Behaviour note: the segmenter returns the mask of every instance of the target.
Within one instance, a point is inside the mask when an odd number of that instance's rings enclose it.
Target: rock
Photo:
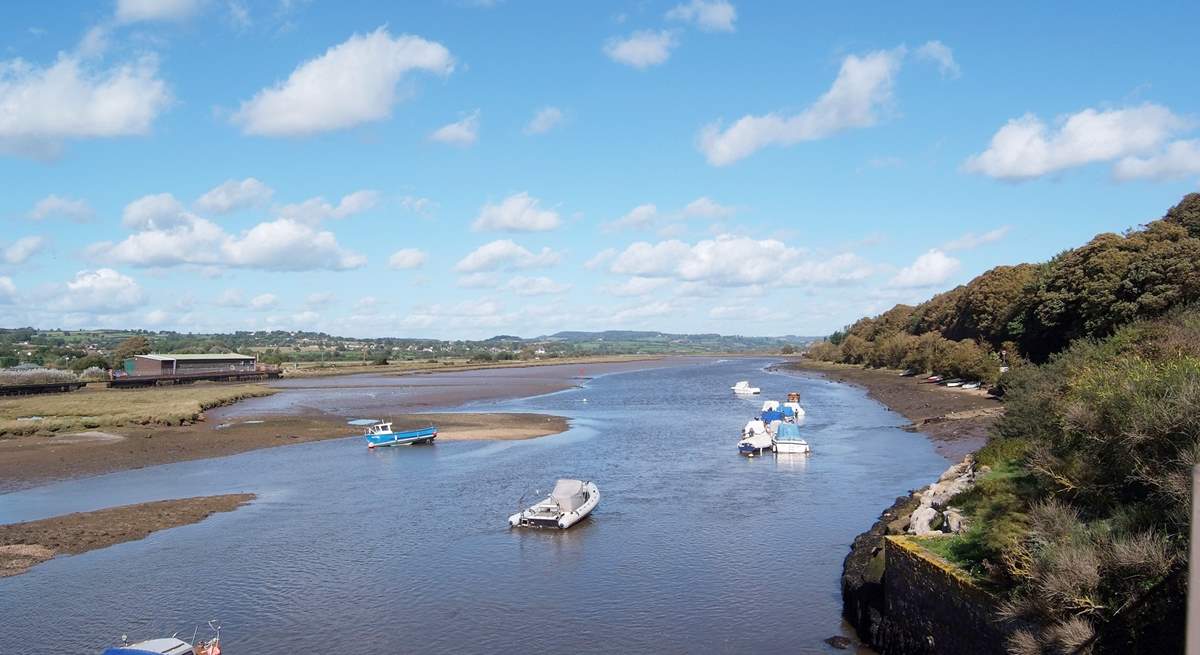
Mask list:
[[[935,519],[940,519],[940,513],[932,507],[923,505],[914,511],[910,518],[910,524],[908,528],[908,533],[914,535],[921,536],[929,534],[936,531],[932,528],[932,524]]]
[[[848,637],[837,635],[825,639],[824,642],[835,648],[844,650],[849,648],[854,643]]]
[[[958,508],[949,507],[944,511],[945,525],[945,531],[955,534],[963,532],[965,528],[965,518]]]

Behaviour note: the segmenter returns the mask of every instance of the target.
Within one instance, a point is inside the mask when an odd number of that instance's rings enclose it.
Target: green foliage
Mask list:
[[[89,355],[75,359],[70,362],[70,368],[76,372],[80,372],[86,369],[94,367],[106,370],[110,368],[108,360],[104,357],[97,355]]]
[[[826,340],[811,344],[807,349],[806,353],[809,358],[819,361],[834,362],[840,361],[841,357],[841,348],[830,341]]]
[[[791,355],[796,353],[796,348],[789,344],[781,347],[780,353],[784,355]]]
[[[841,353],[841,362],[851,364],[861,364],[865,363],[872,350],[872,345],[866,340],[854,334],[848,334],[840,345]]]
[[[130,337],[118,344],[114,351],[114,361],[119,363],[128,358],[138,355],[147,354],[151,352],[151,343],[146,337],[138,335]]]

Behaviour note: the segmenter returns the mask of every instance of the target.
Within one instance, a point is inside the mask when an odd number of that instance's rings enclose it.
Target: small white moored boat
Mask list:
[[[779,425],[773,438],[773,448],[776,453],[781,454],[803,454],[810,453],[811,449],[807,441],[801,438],[799,426],[793,423],[785,423]]]
[[[742,438],[737,444],[739,453],[752,457],[772,449],[772,438],[763,419],[753,419],[747,423],[742,432]]]
[[[748,381],[743,380],[738,382],[730,388],[735,394],[742,395],[753,395],[761,393],[761,389],[758,387],[751,387]]]
[[[583,519],[598,505],[600,494],[597,487],[593,482],[570,479],[559,479],[549,497],[524,510],[509,517],[510,527],[538,527],[566,529]]]

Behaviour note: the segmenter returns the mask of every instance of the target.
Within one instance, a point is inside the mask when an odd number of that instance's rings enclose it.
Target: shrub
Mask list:
[[[11,385],[44,384],[77,382],[78,378],[74,372],[64,370],[43,368],[31,368],[33,369],[8,370],[0,371],[0,385]]]
[[[108,370],[97,366],[93,366],[83,370],[79,376],[81,380],[88,381],[99,381],[108,380],[110,376]]]
[[[829,341],[820,341],[808,346],[806,353],[809,358],[820,361],[835,362],[841,360],[841,348]]]

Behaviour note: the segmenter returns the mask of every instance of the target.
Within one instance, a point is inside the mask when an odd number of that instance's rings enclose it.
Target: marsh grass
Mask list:
[[[260,385],[221,385],[200,383],[175,387],[127,390],[105,389],[88,389],[69,393],[26,396],[0,399],[0,438],[102,428],[157,425],[176,426],[195,422],[203,411],[249,398],[273,394],[276,390]],[[22,420],[30,417],[42,417],[35,420]]]

